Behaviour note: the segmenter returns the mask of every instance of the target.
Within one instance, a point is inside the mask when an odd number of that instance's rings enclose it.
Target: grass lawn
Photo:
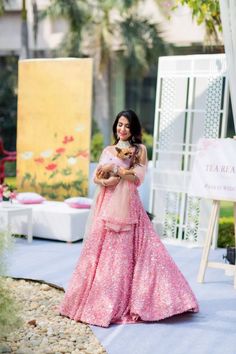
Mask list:
[[[221,203],[220,213],[220,217],[232,217],[233,215],[233,202],[223,201]]]

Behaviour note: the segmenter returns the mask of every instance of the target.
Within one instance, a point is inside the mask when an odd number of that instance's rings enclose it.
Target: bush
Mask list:
[[[1,57],[0,60],[0,136],[2,136],[6,150],[12,151],[16,149],[16,126],[17,118],[16,120],[17,112],[17,86],[18,58],[15,56],[9,56],[7,57]]]
[[[13,177],[16,176],[16,163],[15,161],[13,162],[6,162],[5,165],[5,175],[9,177]]]
[[[92,130],[94,131],[92,136],[91,143],[91,162],[96,162],[98,161],[101,154],[104,146],[104,142],[102,133],[99,131],[97,127]],[[153,140],[153,136],[144,131],[143,131],[142,135],[142,139],[143,143],[146,147],[147,148],[148,160],[152,160]]]
[[[142,134],[142,140],[144,145],[146,146],[147,150],[148,160],[152,160],[153,146],[153,137],[152,135],[147,133],[148,132],[143,131]]]
[[[233,247],[235,246],[234,227],[234,218],[232,217],[229,218],[223,217],[219,219],[219,223],[218,240],[217,246],[222,248],[226,248],[228,246]]]
[[[103,149],[104,144],[103,137],[102,133],[98,132],[97,132],[93,134],[91,141],[91,162],[96,162],[98,161]]]
[[[0,234],[0,336],[4,336],[14,329],[19,327],[21,324],[21,320],[18,316],[18,307],[12,297],[9,290],[6,285],[6,281],[2,275],[5,271],[6,266],[4,258],[4,252],[8,249],[12,247],[12,240],[6,232],[1,231]]]

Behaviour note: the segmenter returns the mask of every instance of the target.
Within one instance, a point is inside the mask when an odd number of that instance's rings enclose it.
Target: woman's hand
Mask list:
[[[111,177],[107,178],[109,179],[103,180],[103,186],[109,187],[116,186],[120,181],[120,177],[112,176]]]
[[[137,181],[137,175],[136,177],[134,169],[127,170],[121,167],[119,167],[118,172],[117,174],[123,179],[129,181],[129,182],[133,182],[136,183]]]
[[[125,170],[123,167],[119,167],[117,173],[121,178],[122,178],[126,175]]]
[[[96,174],[98,178],[107,178],[108,173],[112,171],[113,171],[113,165],[111,164],[106,164],[101,166],[97,169],[97,173]]]

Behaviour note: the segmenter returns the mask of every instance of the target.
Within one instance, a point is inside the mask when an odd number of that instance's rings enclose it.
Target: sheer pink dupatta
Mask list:
[[[141,145],[140,147],[141,151],[140,150],[139,164],[135,165],[134,169],[136,177],[136,183],[132,182],[122,179],[115,188],[111,195],[109,200],[102,210],[101,215],[102,220],[105,222],[105,227],[114,231],[117,232],[130,230],[133,225],[137,223],[138,217],[135,212],[136,208],[131,205],[131,193],[136,193],[136,186],[141,184],[144,179],[147,167],[147,154],[145,146]]]
[[[136,208],[131,205],[131,201],[130,194],[136,192],[136,187],[142,183],[144,179],[147,167],[147,154],[145,146],[141,145],[140,163],[134,167],[136,178],[137,176],[135,183],[122,179],[121,180],[116,187],[106,187],[98,186],[96,189],[93,202],[87,222],[84,240],[86,239],[92,229],[94,219],[97,218],[103,220],[106,228],[117,232],[130,230],[133,225],[137,223],[137,216],[135,213]],[[94,173],[95,177],[98,167],[109,162],[107,154],[110,148],[105,148],[101,156],[97,167]],[[105,205],[103,202],[106,192],[110,194]]]

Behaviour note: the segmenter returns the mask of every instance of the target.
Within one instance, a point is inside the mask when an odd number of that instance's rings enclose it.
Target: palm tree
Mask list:
[[[6,1],[0,0],[0,14],[1,16],[4,12],[5,7],[3,6],[5,5],[4,2]]]
[[[109,144],[110,140],[111,124],[111,99],[110,95],[111,89],[111,67],[122,61],[123,65],[123,70],[128,70],[130,75],[138,74],[140,76],[146,71],[153,62],[156,62],[158,53],[164,49],[164,45],[159,35],[157,24],[139,14],[138,7],[142,1],[136,0],[121,0],[118,2],[114,0],[89,0],[85,2],[81,0],[52,0],[48,9],[46,10],[45,15],[56,17],[60,16],[66,18],[69,24],[69,31],[65,36],[61,48],[60,53],[66,54],[70,56],[89,56],[94,58],[94,116],[104,136],[104,140],[105,144]]]
[[[28,33],[27,16],[26,1],[24,0],[22,0],[21,20],[21,44],[20,59],[24,59],[29,58],[29,52],[28,37]]]
[[[89,7],[87,1],[79,0],[51,0],[49,6],[41,13],[40,20],[48,16],[53,19],[64,18],[67,22],[69,26],[69,31],[66,33],[58,51],[58,55],[75,56],[77,57],[82,55],[81,46],[81,41],[83,28],[85,27],[86,23],[90,23],[91,17],[89,11]]]
[[[22,0],[21,15],[21,42],[20,59],[24,59],[29,58],[29,54],[28,35],[28,30],[27,15],[26,0]],[[37,4],[36,0],[31,0],[31,3],[33,11],[33,28],[34,38],[35,46],[37,41],[38,23],[38,17]],[[9,4],[9,0],[0,0],[0,16],[4,14],[5,9],[5,5]]]

